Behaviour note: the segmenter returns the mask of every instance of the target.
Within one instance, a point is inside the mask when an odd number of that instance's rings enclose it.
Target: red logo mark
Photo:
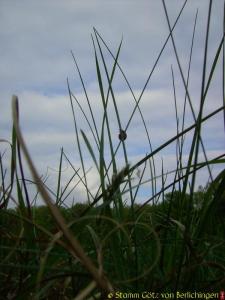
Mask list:
[[[221,300],[225,300],[225,292],[224,291],[220,291],[219,298]]]

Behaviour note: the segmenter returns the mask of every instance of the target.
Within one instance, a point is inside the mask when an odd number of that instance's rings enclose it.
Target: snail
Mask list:
[[[119,134],[118,137],[120,141],[122,141],[126,140],[127,136],[126,132],[125,131],[121,129]]]

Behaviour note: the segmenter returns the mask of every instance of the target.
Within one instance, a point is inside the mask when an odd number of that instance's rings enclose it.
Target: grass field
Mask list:
[[[0,253],[0,299],[107,299],[141,297],[143,292],[148,292],[148,298],[154,297],[153,292],[160,300],[164,297],[175,298],[176,292],[190,292],[194,291],[218,293],[225,288],[225,171],[224,166],[225,154],[208,159],[202,135],[202,127],[215,116],[224,112],[224,80],[225,76],[224,51],[224,34],[216,48],[212,64],[207,66],[208,41],[211,5],[210,1],[205,41],[202,71],[202,81],[199,91],[200,97],[198,110],[194,109],[189,88],[189,72],[191,68],[192,49],[195,42],[195,24],[193,24],[193,35],[190,51],[188,75],[184,76],[172,31],[177,24],[171,25],[164,5],[169,31],[169,35],[146,82],[146,86],[168,41],[172,41],[174,52],[185,94],[183,101],[183,110],[182,121],[177,116],[176,86],[172,68],[171,76],[174,94],[174,105],[176,114],[177,134],[155,149],[152,149],[151,140],[139,103],[145,91],[145,87],[137,99],[119,62],[122,41],[114,55],[95,28],[93,32],[93,42],[97,79],[101,99],[102,115],[96,117],[75,57],[73,56],[85,97],[88,111],[83,108],[72,91],[68,80],[68,90],[74,124],[75,134],[80,161],[80,170],[75,170],[68,183],[63,184],[62,161],[72,164],[62,147],[56,181],[57,185],[55,192],[50,189],[38,173],[26,145],[19,124],[19,101],[16,95],[12,97],[13,126],[11,139],[7,141],[1,139],[0,142],[10,148],[11,154],[10,168],[6,168],[3,152],[0,156],[1,185],[0,190],[0,232],[1,236]],[[140,115],[149,145],[149,152],[133,165],[129,163],[126,135],[132,118],[136,113]],[[122,128],[121,116],[113,88],[115,72],[121,73],[134,102],[133,110],[126,128]],[[221,105],[205,116],[204,111],[205,101],[218,68],[222,70],[221,75],[223,84]],[[171,144],[175,144],[176,166],[168,172],[162,167],[161,174],[157,174],[155,157]],[[76,186],[71,189],[73,178],[78,178],[85,190],[87,203],[77,203],[68,207],[65,202],[76,190]],[[88,153],[99,180],[96,194],[89,188],[88,171],[85,164],[84,150]],[[109,104],[113,108],[120,134],[115,142],[110,121]],[[205,187],[196,187],[196,176],[204,169],[210,179],[205,183]],[[87,135],[77,122],[77,110],[83,117],[92,136]],[[34,186],[38,189],[35,198],[42,198],[46,206],[35,206],[31,190]],[[140,202],[137,197],[147,182],[152,194],[144,195],[145,200]],[[192,135],[186,162],[183,158],[186,134]],[[190,109],[193,119],[192,125],[185,126],[186,109]],[[104,56],[105,50],[113,59],[113,65],[109,68]],[[25,160],[32,175],[32,181],[25,176]],[[219,166],[220,170],[216,176],[212,175],[212,166]],[[170,183],[165,182],[168,174],[174,178]],[[6,179],[6,172],[10,173],[10,183]],[[100,120],[101,124],[100,129],[95,123]]]

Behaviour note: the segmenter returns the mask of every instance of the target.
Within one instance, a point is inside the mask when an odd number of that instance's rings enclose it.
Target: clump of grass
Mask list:
[[[80,78],[87,105],[86,112],[72,90],[68,79],[67,83],[81,168],[76,170],[62,147],[60,157],[56,193],[51,191],[37,172],[22,135],[19,124],[19,106],[17,97],[13,96],[12,106],[13,114],[12,142],[0,141],[10,145],[11,153],[10,184],[6,185],[6,177],[4,169],[4,153],[0,155],[1,182],[1,271],[0,275],[2,284],[0,290],[5,299],[52,299],[57,296],[61,299],[106,299],[108,293],[119,291],[140,293],[146,290],[157,292],[174,292],[184,290],[217,291],[224,287],[225,277],[224,258],[224,203],[225,169],[213,179],[211,166],[225,164],[224,154],[208,160],[202,136],[202,125],[220,112],[224,112],[224,85],[222,105],[204,117],[203,113],[205,102],[215,72],[219,66],[219,58],[224,48],[224,35],[222,36],[207,76],[206,70],[212,0],[209,5],[202,76],[200,103],[198,112],[194,111],[189,88],[189,81],[197,18],[196,14],[190,51],[187,79],[184,75],[173,35],[173,31],[185,6],[185,2],[173,26],[171,26],[165,2],[162,1],[169,30],[169,34],[159,54],[139,97],[137,98],[119,62],[122,40],[115,55],[111,51],[104,40],[95,28],[92,37],[97,76],[102,108],[102,116],[96,116],[77,62],[73,54],[74,62]],[[172,66],[171,73],[176,121],[176,135],[155,149],[152,148],[150,136],[140,105],[143,95],[160,58],[170,38],[185,92],[181,127],[178,115],[175,78]],[[147,137],[149,152],[134,164],[130,164],[126,137],[135,114],[139,114]],[[122,74],[133,99],[133,109],[126,125],[123,124],[113,85],[116,70]],[[163,164],[160,176],[157,172],[155,156],[172,143],[176,143],[176,157],[177,163],[173,171],[165,172]],[[88,203],[66,208],[66,200],[74,190],[68,190],[74,178],[78,178],[78,182],[83,185]],[[33,182],[48,208],[33,206],[21,156],[21,150],[27,162],[33,178]],[[95,193],[91,190],[88,180],[88,171],[84,155],[84,148],[88,152],[99,179],[99,186]],[[196,191],[196,177],[199,171],[204,168],[210,173],[207,188]],[[62,166],[65,159],[73,169],[74,173],[66,185],[62,186]],[[138,194],[147,182],[151,187],[151,193],[142,204],[138,202]],[[186,134],[193,132],[187,163],[183,160],[185,138]],[[119,138],[115,141],[111,124],[110,105],[113,109],[117,126],[120,133]],[[77,108],[86,122],[89,131],[79,127],[77,116]],[[193,118],[193,125],[185,127],[186,110],[190,108]],[[112,69],[107,65],[104,50],[113,58]],[[170,183],[166,184],[166,178],[169,173],[174,176]],[[10,200],[16,204],[16,209],[8,209]],[[204,160],[199,160],[200,149],[203,153]],[[138,174],[138,182],[132,179]],[[223,63],[223,84],[224,82],[224,61]],[[159,189],[158,180],[162,181]],[[15,189],[17,196],[12,193]],[[122,164],[119,150],[122,155]]]

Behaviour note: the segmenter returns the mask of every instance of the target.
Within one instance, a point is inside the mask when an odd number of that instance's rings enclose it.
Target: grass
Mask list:
[[[7,184],[4,152],[0,156],[1,186],[0,214],[1,250],[0,293],[4,299],[102,299],[106,299],[110,292],[115,299],[118,291],[126,293],[140,293],[147,291],[158,293],[174,293],[178,291],[205,291],[218,292],[224,288],[225,280],[225,245],[224,241],[225,227],[224,219],[225,205],[224,188],[225,184],[224,155],[208,159],[202,135],[202,128],[211,118],[224,110],[224,86],[222,87],[223,99],[221,106],[204,116],[205,102],[216,71],[220,66],[219,56],[223,56],[222,79],[224,84],[224,34],[219,43],[211,66],[207,67],[207,61],[212,0],[209,4],[200,90],[200,101],[198,111],[194,110],[189,87],[190,74],[198,13],[196,12],[190,51],[187,79],[185,78],[173,34],[175,28],[185,6],[185,2],[173,26],[171,25],[164,0],[163,5],[168,26],[169,34],[158,56],[141,93],[137,98],[119,62],[122,40],[115,55],[111,51],[104,40],[95,28],[92,37],[97,80],[101,99],[102,116],[95,116],[92,103],[88,95],[80,69],[74,55],[72,54],[87,104],[86,112],[72,91],[67,79],[68,89],[81,168],[77,171],[70,161],[66,153],[61,148],[56,193],[52,192],[37,171],[25,143],[19,124],[19,102],[17,96],[12,97],[13,124],[11,141],[0,140],[8,144],[11,150],[10,182]],[[172,41],[175,57],[185,92],[181,124],[178,115],[176,83],[172,65],[171,74],[176,123],[176,135],[155,149],[152,148],[151,139],[140,105],[143,95],[161,56],[170,39]],[[130,166],[126,137],[114,140],[109,108],[110,104],[114,111],[119,132],[127,133],[134,116],[139,113],[148,142],[149,152],[133,165]],[[120,72],[134,101],[133,110],[127,123],[124,127],[113,87],[116,71]],[[173,143],[176,143],[176,167],[168,173],[162,166],[161,175],[157,175],[155,157]],[[87,203],[66,207],[66,201],[76,187],[69,189],[74,178],[85,188]],[[30,181],[25,176],[22,153],[29,166],[33,179],[32,181],[47,207],[35,207],[29,188]],[[95,194],[89,187],[88,174],[84,154],[85,150],[89,154],[99,178],[99,186]],[[203,168],[209,173],[209,181],[205,188],[196,190],[196,177]],[[66,185],[62,183],[64,160],[70,165],[74,172]],[[151,186],[151,193],[140,205],[138,195],[146,183]],[[192,133],[192,137],[187,163],[183,159],[186,135]],[[77,111],[84,117],[90,134],[78,126]],[[193,125],[186,127],[185,121],[188,108],[192,113]],[[212,167],[220,165],[222,170],[215,179],[212,174]],[[106,61],[105,52],[113,59],[111,70]],[[173,175],[173,180],[167,185],[166,180],[168,175]],[[138,181],[132,180],[137,172]],[[15,209],[9,209],[12,201]],[[200,151],[204,159],[200,161]],[[123,160],[121,165],[121,152]]]

